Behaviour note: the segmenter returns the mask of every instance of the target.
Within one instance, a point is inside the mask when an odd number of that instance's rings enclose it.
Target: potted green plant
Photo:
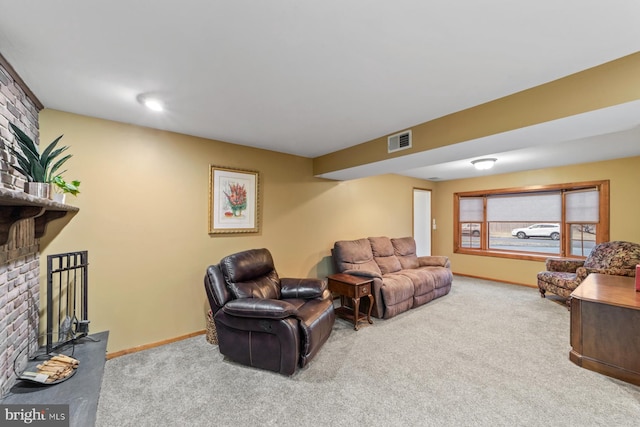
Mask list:
[[[17,164],[13,166],[18,172],[24,175],[27,180],[25,187],[25,191],[30,194],[45,198],[51,197],[51,183],[55,177],[59,175],[58,170],[72,155],[68,154],[60,158],[57,158],[69,148],[66,146],[55,148],[62,137],[61,135],[51,142],[41,153],[38,147],[25,133],[12,123],[9,123],[10,127],[16,136],[16,140],[20,149],[21,150],[17,150],[11,146],[8,146],[9,151],[16,156]]]
[[[74,180],[70,182],[66,182],[62,177],[59,175],[54,177],[52,182],[55,190],[53,196],[53,200],[61,203],[65,203],[65,197],[67,193],[69,193],[75,196],[79,193],[79,189],[80,181]]]

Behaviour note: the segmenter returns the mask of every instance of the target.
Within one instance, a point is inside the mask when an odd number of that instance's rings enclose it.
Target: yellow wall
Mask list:
[[[412,187],[432,188],[432,182],[391,175],[341,182],[313,178],[310,159],[45,109],[40,114],[41,141],[50,141],[63,133],[62,145],[70,145],[72,154],[64,178],[81,180],[81,194],[76,198],[69,196],[67,203],[79,207],[80,211],[72,218],[52,221],[42,241],[41,283],[45,283],[46,254],[81,250],[89,250],[89,313],[91,332],[110,330],[108,351],[113,352],[176,337],[204,329],[206,304],[203,277],[206,267],[231,253],[251,248],[266,247],[271,250],[280,275],[292,277],[324,277],[331,272],[330,250],[336,240],[384,235],[398,237],[412,234]],[[251,235],[210,236],[207,231],[209,164],[260,171],[262,212],[260,233]]]
[[[515,173],[480,177],[472,179],[456,180],[437,183],[433,201],[433,217],[437,218],[439,233],[434,235],[433,246],[442,254],[450,257],[453,271],[457,273],[488,278],[532,286],[536,286],[536,273],[544,269],[544,262],[518,260],[453,253],[453,193],[458,192],[537,185],[565,183],[610,179],[610,239],[640,242],[640,198],[636,192],[640,181],[640,156],[623,159]]]
[[[385,235],[393,237],[412,235],[412,191],[414,187],[432,189],[433,215],[439,227],[433,234],[432,253],[450,256],[454,272],[534,286],[536,273],[544,267],[541,262],[453,254],[453,192],[606,179],[611,180],[611,239],[640,241],[640,199],[636,193],[640,175],[640,157],[517,173],[435,183],[393,175],[386,175],[344,182],[314,179],[310,159],[113,122],[51,110],[42,110],[40,117],[41,141],[49,141],[64,132],[63,142],[74,156],[68,163],[67,179],[80,179],[82,194],[67,201],[81,210],[74,216],[52,222],[42,240],[42,267],[48,254],[87,249],[89,253],[89,315],[92,332],[110,330],[109,353],[180,336],[204,329],[207,305],[202,281],[205,268],[227,254],[251,248],[266,247],[271,250],[281,277],[324,277],[332,272],[330,250],[335,240]],[[260,233],[249,235],[210,236],[207,232],[208,172],[210,164],[260,171],[262,211]],[[44,266],[41,270],[41,283],[46,283]]]

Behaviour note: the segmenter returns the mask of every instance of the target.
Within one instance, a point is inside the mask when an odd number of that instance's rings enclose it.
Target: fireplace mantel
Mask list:
[[[21,220],[32,218],[35,220],[35,237],[39,238],[43,236],[45,232],[47,224],[51,221],[63,217],[70,212],[77,212],[79,208],[55,202],[49,199],[45,199],[33,196],[21,191],[10,190],[0,187],[0,245],[5,245],[8,241],[9,235],[12,225]]]

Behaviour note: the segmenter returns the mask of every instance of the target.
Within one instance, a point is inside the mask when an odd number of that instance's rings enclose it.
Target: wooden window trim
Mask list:
[[[481,256],[538,261],[543,261],[550,257],[555,256],[578,258],[586,258],[581,256],[571,255],[570,241],[567,237],[570,231],[571,224],[565,223],[565,192],[591,188],[597,188],[599,192],[599,222],[596,228],[596,244],[602,242],[609,241],[610,227],[610,180],[605,180],[578,182],[559,184],[542,185],[462,192],[454,193],[454,253]],[[487,247],[488,235],[488,225],[486,221],[487,197],[497,195],[509,195],[531,193],[547,192],[558,191],[563,192],[562,201],[562,222],[561,253],[557,255],[519,251],[492,250]],[[481,225],[481,248],[471,248],[461,247],[461,229],[459,219],[460,212],[459,208],[460,198],[465,197],[483,197],[483,215],[485,219]]]

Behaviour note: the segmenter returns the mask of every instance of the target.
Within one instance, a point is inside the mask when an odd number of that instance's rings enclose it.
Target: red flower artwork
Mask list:
[[[224,191],[225,196],[234,216],[240,216],[242,211],[247,208],[247,195],[246,190],[244,184],[234,183],[229,183],[229,191]]]

